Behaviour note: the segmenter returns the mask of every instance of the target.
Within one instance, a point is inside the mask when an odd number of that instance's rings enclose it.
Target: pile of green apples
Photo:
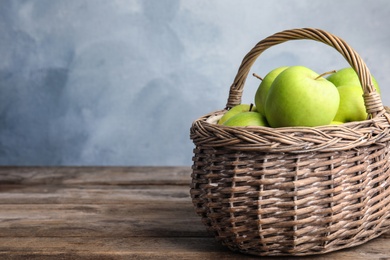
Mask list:
[[[347,122],[367,120],[367,114],[363,97],[363,91],[358,76],[352,67],[348,67],[331,73],[325,73],[320,75],[314,71],[304,66],[283,66],[271,70],[262,80],[256,92],[254,99],[254,105],[250,104],[241,104],[233,107],[229,110],[219,119],[218,124],[229,126],[237,126],[241,127],[250,126],[285,127],[303,126],[310,127],[335,124],[342,124]],[[376,80],[372,76],[372,81],[377,92],[380,93],[380,89]]]

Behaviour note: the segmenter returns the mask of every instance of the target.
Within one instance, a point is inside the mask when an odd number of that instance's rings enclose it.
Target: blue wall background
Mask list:
[[[0,0],[0,164],[5,165],[191,165],[193,144],[189,138],[189,131],[192,121],[206,113],[224,108],[229,89],[242,58],[258,41],[280,30],[301,27],[318,27],[342,37],[361,55],[381,86],[384,104],[389,104],[390,40],[390,2],[386,0],[319,0],[242,0],[111,0]],[[263,75],[272,68],[283,65],[303,65],[322,72],[347,66],[345,60],[334,50],[322,44],[309,41],[287,42],[271,48],[260,57],[253,68],[253,72]],[[251,102],[258,83],[257,79],[250,77],[246,83],[243,102]]]

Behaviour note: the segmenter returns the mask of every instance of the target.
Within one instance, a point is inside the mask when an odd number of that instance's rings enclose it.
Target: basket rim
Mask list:
[[[243,151],[276,152],[304,153],[317,151],[326,152],[341,151],[345,150],[356,149],[374,144],[379,145],[384,145],[383,143],[390,141],[390,114],[384,110],[382,114],[368,120],[350,122],[339,125],[327,125],[311,127],[283,127],[275,128],[263,126],[234,127],[222,125],[208,121],[211,117],[220,115],[227,111],[224,109],[209,113],[193,121],[190,131],[190,137],[195,145],[205,147],[213,148],[222,147],[234,150]]]

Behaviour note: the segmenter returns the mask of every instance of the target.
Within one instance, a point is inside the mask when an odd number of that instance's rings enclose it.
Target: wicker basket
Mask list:
[[[323,30],[307,28],[282,31],[268,37],[258,43],[244,58],[230,90],[226,108],[206,115],[193,122],[190,136],[195,145],[192,170],[192,182],[190,192],[195,209],[208,229],[218,240],[232,250],[255,255],[304,255],[325,253],[361,244],[379,236],[390,229],[390,172],[389,168],[390,116],[372,84],[370,72],[358,54],[341,39]],[[243,86],[252,65],[260,54],[270,47],[290,40],[315,40],[326,44],[337,50],[356,71],[363,86],[365,105],[370,119],[335,126],[271,128],[267,127],[229,127],[216,124],[217,119],[230,108],[241,103]]]

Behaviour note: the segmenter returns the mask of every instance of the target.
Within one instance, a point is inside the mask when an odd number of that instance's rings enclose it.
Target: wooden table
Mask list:
[[[260,258],[232,252],[215,242],[214,238],[209,236],[199,218],[194,212],[189,194],[190,168],[186,167],[0,167],[0,259],[216,259],[282,259],[273,257]],[[324,255],[304,257],[298,259],[382,259],[390,259],[390,232],[364,245]]]

